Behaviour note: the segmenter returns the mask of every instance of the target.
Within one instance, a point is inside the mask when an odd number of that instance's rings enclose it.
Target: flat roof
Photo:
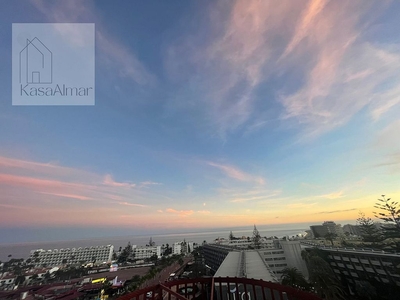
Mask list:
[[[229,252],[228,254],[218,269],[214,277],[237,277],[238,275],[240,263],[241,252],[235,251],[233,252]]]
[[[265,263],[259,253],[255,250],[251,251],[235,251],[229,252],[225,259],[220,266],[217,271],[214,277],[243,277],[257,279],[261,279],[267,281],[276,282],[275,276],[271,272],[267,267]]]

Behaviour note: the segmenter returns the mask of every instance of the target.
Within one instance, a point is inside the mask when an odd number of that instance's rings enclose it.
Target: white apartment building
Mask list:
[[[183,254],[192,252],[194,249],[194,242],[190,241],[189,242],[183,241],[179,241],[181,242],[175,242],[172,247],[172,253],[175,254]]]
[[[172,254],[178,254],[178,255],[182,253],[182,246],[181,242],[175,242],[173,245],[172,250]]]
[[[216,243],[220,245],[233,247],[246,249],[254,244],[252,240],[251,239],[243,238],[233,239],[231,240],[222,238],[217,240]],[[274,242],[275,241],[271,239],[267,239],[263,237],[260,240],[260,247],[263,248],[273,248],[275,247]]]
[[[271,271],[271,273],[279,279],[281,276],[283,270],[288,267],[296,267],[307,279],[308,275],[308,271],[305,263],[301,256],[301,246],[299,241],[271,240],[266,240],[265,238],[266,243],[261,249],[253,250],[242,250],[237,247],[227,245],[213,244],[207,244],[204,248],[205,257],[206,263],[212,270],[217,271],[228,255],[232,252],[242,252],[246,255],[244,257],[254,256],[256,254],[248,254],[251,253],[257,253],[265,264],[265,268]]]
[[[140,259],[138,260],[145,259],[152,257],[154,254],[157,255],[157,258],[161,258],[161,246],[147,246],[141,247],[133,246],[133,250],[135,255],[135,259]]]
[[[35,267],[44,266],[51,267],[56,266],[60,266],[64,264],[82,264],[90,262],[94,262],[100,263],[107,262],[111,262],[113,253],[114,247],[113,245],[109,245],[105,246],[97,246],[85,247],[73,248],[59,249],[47,250],[39,249],[30,251],[30,258]]]

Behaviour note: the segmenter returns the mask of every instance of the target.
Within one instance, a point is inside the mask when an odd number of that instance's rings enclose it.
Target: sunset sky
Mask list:
[[[45,235],[48,228],[100,229],[146,231],[174,230],[289,223],[355,220],[360,210],[371,217],[375,201],[383,194],[400,201],[400,1],[323,1],[258,1],[254,0],[216,1],[0,1],[0,228],[0,241],[10,241],[17,230],[36,228]],[[95,23],[96,98],[95,106],[11,106],[11,45],[12,23],[50,23]],[[72,32],[77,38],[81,32]]]

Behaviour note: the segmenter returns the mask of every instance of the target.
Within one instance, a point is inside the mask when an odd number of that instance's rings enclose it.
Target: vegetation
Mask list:
[[[382,195],[382,199],[378,199],[374,207],[378,210],[374,212],[374,216],[380,220],[383,224],[379,227],[372,219],[361,212],[357,220],[361,233],[362,240],[372,248],[378,249],[400,251],[400,207],[398,203]],[[370,300],[387,299],[397,299],[399,294],[400,290],[394,281],[387,283],[383,283],[376,279],[376,275],[371,275],[367,273],[358,273],[358,279],[356,283],[348,282],[345,276],[336,276],[341,279],[343,286],[352,286],[352,292],[355,292],[354,299],[366,299]],[[322,286],[323,282],[331,282],[329,271],[324,269],[330,265],[325,265],[319,258],[314,259],[314,263],[310,262],[309,255],[312,251],[303,258],[308,259],[307,265],[310,271],[310,281],[315,281],[315,290],[318,291],[318,286]],[[397,261],[393,261],[393,264],[385,266],[386,270],[390,270],[390,272],[400,274],[400,258]],[[333,290],[333,296],[342,296],[342,293]],[[335,286],[337,282],[335,284],[329,283],[331,286]],[[325,276],[319,276],[325,272]],[[320,277],[321,283],[317,278]],[[330,299],[328,295],[326,294],[327,298]]]
[[[360,227],[361,235],[363,239],[363,241],[368,242],[379,242],[383,240],[382,235],[380,231],[376,225],[371,218],[367,217],[366,217],[364,213],[360,212],[359,214],[359,218],[357,219],[357,223]]]
[[[309,272],[309,281],[312,288],[320,297],[329,300],[346,300],[345,293],[339,281],[336,277],[327,260],[326,255],[317,248],[315,248],[309,251],[305,250],[302,251],[302,257],[305,261],[307,265]]]
[[[171,265],[176,262],[182,262],[183,265],[183,262],[182,255],[173,255],[168,257],[164,257],[160,260],[159,260],[158,264],[153,266],[149,269],[148,273],[141,277],[138,275],[133,276],[130,283],[126,289],[129,292],[133,291],[141,287],[141,285],[147,281],[152,279],[156,277],[163,269]]]
[[[258,230],[257,229],[255,224],[254,226],[252,240],[253,241],[254,249],[260,249],[261,243],[261,237]]]
[[[132,262],[134,258],[134,253],[133,248],[130,243],[131,242],[128,242],[127,246],[123,249],[118,257],[117,263],[122,264],[120,263]]]
[[[334,240],[337,238],[337,234],[329,232],[329,234],[328,232],[325,236],[325,239],[330,241],[333,247],[334,244],[333,241]]]
[[[380,211],[374,213],[375,216],[384,222],[384,225],[382,226],[383,234],[386,238],[400,238],[400,208],[398,202],[391,200],[391,198],[386,199],[384,194],[382,197],[384,199],[378,199],[378,201],[374,207]]]
[[[282,271],[282,275],[281,280],[282,278],[282,284],[305,290],[309,290],[309,285],[308,283],[301,272],[296,268],[295,267],[291,268],[287,267]]]

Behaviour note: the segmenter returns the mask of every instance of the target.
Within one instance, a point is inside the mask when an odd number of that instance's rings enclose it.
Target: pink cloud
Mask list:
[[[261,185],[265,184],[265,182],[264,178],[258,176],[254,176],[243,171],[235,167],[227,165],[220,164],[212,162],[207,162],[207,164],[220,170],[226,175],[231,178],[235,179],[239,181],[249,182],[253,182]]]
[[[179,215],[184,217],[192,215],[195,212],[192,210],[177,210],[170,208],[169,208],[165,210],[166,212]]]
[[[66,198],[70,198],[80,200],[82,201],[93,200],[92,198],[80,195],[72,194],[65,194],[55,193],[41,192],[39,192],[43,194],[56,196]]]
[[[10,175],[8,174],[0,174],[0,184],[11,186],[15,186],[29,188],[36,190],[45,189],[52,189],[57,188],[55,189],[70,187],[68,188],[75,187],[85,187],[85,185],[74,183],[69,183],[55,180],[39,179],[30,177]]]
[[[107,174],[104,178],[103,183],[105,185],[115,187],[121,187],[134,188],[136,185],[137,184],[125,182],[118,182],[114,181],[111,175]]]
[[[125,202],[116,202],[117,204],[127,206],[142,207],[149,207],[146,205],[133,203]]]
[[[114,181],[110,175],[103,176],[83,170],[57,165],[2,157],[0,155],[0,185],[2,192],[0,196],[0,214],[1,224],[29,223],[34,224],[75,224],[96,224],[99,220],[87,218],[87,215],[109,213],[119,214],[126,211],[130,207],[142,208],[148,206],[139,202],[145,200],[147,204],[154,196],[150,190],[139,191],[133,188],[133,183]],[[29,208],[30,216],[18,212],[18,208]],[[50,219],[45,216],[51,213],[58,214],[58,219]],[[141,216],[137,212],[131,212],[136,219]],[[80,200],[79,205],[69,199]],[[95,207],[91,206],[92,201],[96,201]],[[135,203],[131,203],[131,199],[137,199]],[[147,184],[154,183],[150,180]],[[69,218],[72,213],[73,218]]]
[[[286,48],[280,62],[282,69],[289,70],[296,64],[301,64],[306,54],[309,58],[310,67],[304,74],[306,79],[304,86],[291,95],[281,95],[281,101],[286,111],[282,119],[292,118],[302,125],[309,137],[315,137],[344,124],[363,108],[367,106],[371,106],[371,114],[374,120],[378,118],[400,102],[399,94],[400,56],[394,49],[392,45],[371,45],[360,37],[362,33],[386,6],[388,2],[383,2],[380,7],[369,2],[366,6],[364,1],[352,1],[340,3],[335,1],[319,1],[311,1],[298,21],[291,39]],[[379,91],[380,85],[389,80],[393,82],[393,87],[385,91]],[[368,12],[368,18],[364,18]],[[373,14],[369,13],[374,10]]]
[[[295,49],[301,41],[309,35],[309,32],[314,30],[315,23],[318,17],[329,1],[327,0],[313,0],[309,1],[308,5],[303,11],[302,15],[295,28],[295,31],[290,41],[281,57],[281,59],[285,57]]]

